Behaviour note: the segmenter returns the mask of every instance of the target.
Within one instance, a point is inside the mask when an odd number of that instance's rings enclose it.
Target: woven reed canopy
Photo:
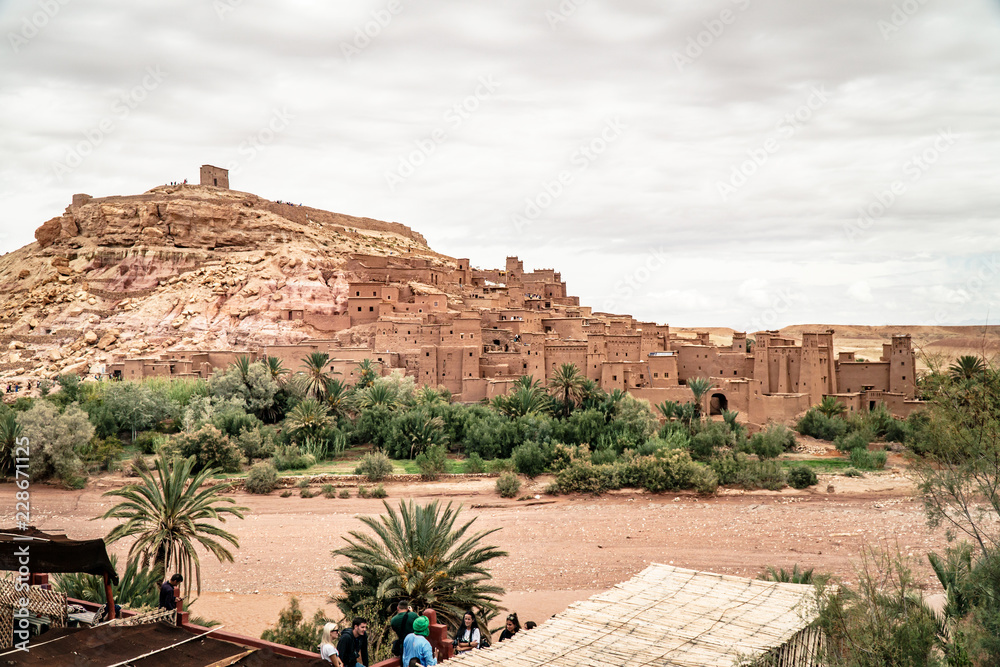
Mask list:
[[[573,605],[532,631],[521,631],[513,638],[483,650],[471,651],[447,662],[449,667],[486,666],[527,667],[538,665],[565,667],[593,667],[597,665],[651,665],[677,667],[730,667],[774,651],[793,641],[802,643],[775,664],[812,665],[819,634],[809,626],[816,618],[815,590],[812,586],[770,582],[715,574],[657,564],[609,590]]]

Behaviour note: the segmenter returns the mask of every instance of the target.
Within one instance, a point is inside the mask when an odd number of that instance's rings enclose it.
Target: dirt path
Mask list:
[[[936,590],[924,553],[944,548],[944,536],[926,528],[920,503],[910,497],[913,486],[900,474],[888,472],[859,479],[821,476],[820,484],[807,491],[755,492],[726,491],[712,498],[683,494],[656,495],[623,490],[598,498],[584,496],[550,497],[540,492],[550,480],[541,477],[525,491],[540,497],[528,501],[503,500],[494,493],[494,480],[387,485],[390,504],[407,497],[422,502],[438,499],[463,504],[480,529],[501,528],[490,538],[510,554],[492,570],[497,583],[508,590],[503,602],[525,620],[542,621],[570,604],[633,576],[653,561],[741,576],[757,576],[766,565],[811,567],[853,580],[852,563],[864,545],[888,539],[916,557],[921,580]],[[246,520],[226,523],[241,541],[233,564],[220,564],[207,557],[203,559],[204,591],[192,612],[224,623],[230,630],[256,636],[275,620],[291,595],[298,595],[310,616],[338,586],[335,569],[342,561],[329,555],[348,531],[364,528],[357,516],[382,512],[379,500],[256,496],[239,493],[232,498],[250,508]],[[90,519],[109,509],[112,500],[101,496],[107,482],[98,481],[83,491],[66,491],[33,484],[31,501],[34,523],[43,530],[62,529],[78,539],[104,536],[114,522]],[[3,524],[13,523],[13,504],[3,503]],[[0,484],[0,495],[13,499],[13,486]]]

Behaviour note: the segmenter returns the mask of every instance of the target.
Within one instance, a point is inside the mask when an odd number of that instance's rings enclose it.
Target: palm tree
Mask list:
[[[311,396],[319,400],[323,400],[327,383],[329,379],[329,373],[326,368],[330,360],[328,354],[320,352],[314,352],[302,359],[306,378],[305,388],[306,394]]]
[[[497,615],[503,588],[487,583],[492,578],[487,567],[491,560],[508,555],[497,547],[483,545],[483,540],[499,528],[470,533],[470,529],[476,519],[456,525],[462,507],[453,508],[451,503],[442,508],[437,501],[420,507],[412,501],[401,501],[397,510],[383,500],[386,512],[378,517],[364,516],[358,517],[372,532],[351,531],[344,539],[348,545],[332,552],[334,556],[345,556],[349,562],[337,568],[341,581],[342,596],[330,599],[347,618],[352,617],[363,607],[386,610],[389,602],[401,598],[410,599],[415,608],[433,607],[440,620],[454,630],[467,609],[478,609],[486,620]]]
[[[701,415],[701,406],[703,397],[714,387],[714,383],[710,379],[697,377],[688,379],[687,385],[691,390],[694,397],[695,413],[695,419],[700,419]]]
[[[535,380],[531,375],[521,375],[514,383],[514,389],[522,387],[529,389],[541,388],[542,384],[539,380]]]
[[[357,368],[359,374],[359,378],[357,383],[357,387],[362,389],[367,388],[373,385],[375,380],[379,377],[378,369],[374,362],[367,358],[358,363]]]
[[[113,598],[117,604],[130,609],[156,606],[159,598],[159,588],[164,576],[162,568],[156,566],[149,568],[139,568],[137,559],[128,562],[125,571],[119,579],[119,583],[112,586]],[[93,602],[105,602],[106,597],[104,578],[84,573],[54,574],[53,588],[72,598]],[[109,554],[112,567],[117,571],[118,558],[116,554]]]
[[[733,411],[726,409],[722,411],[722,416],[724,421],[732,433],[738,433],[742,427],[737,423],[738,411]]]
[[[325,429],[330,426],[332,421],[325,406],[310,398],[300,402],[286,415],[285,424],[292,436],[303,441],[310,438],[315,438]]]
[[[963,355],[956,360],[949,368],[949,373],[952,378],[956,380],[970,380],[985,373],[986,365],[982,358],[972,355]]]
[[[236,358],[236,360],[230,364],[230,369],[236,369],[239,373],[244,386],[248,386],[249,382],[248,380],[251,363],[249,356],[245,355],[241,355]]]
[[[410,442],[409,456],[410,460],[430,447],[444,442],[444,420],[440,417],[426,417],[405,420],[401,425],[401,432],[406,441]]]
[[[818,412],[830,418],[842,415],[847,411],[847,407],[833,396],[825,396],[816,408]]]
[[[522,385],[509,394],[494,397],[491,405],[495,411],[511,419],[530,414],[549,414],[552,408],[551,399],[539,386],[528,388]]]
[[[436,405],[443,405],[448,403],[448,398],[446,398],[442,392],[433,388],[428,385],[424,385],[417,393],[415,400],[416,405],[423,405],[427,406]]]
[[[283,386],[286,380],[284,376],[288,375],[291,372],[283,366],[282,362],[278,357],[268,356],[264,361],[265,366],[271,377],[279,386]]]
[[[573,363],[563,363],[554,373],[549,382],[549,388],[557,393],[561,392],[564,414],[567,417],[571,411],[575,400],[581,396],[583,391],[585,378]]]
[[[667,422],[671,421],[676,416],[678,416],[680,404],[673,401],[666,400],[655,406],[656,408],[662,415]]]
[[[338,420],[348,414],[352,388],[345,383],[337,379],[329,379],[326,385],[325,394],[325,400],[324,404],[327,409],[329,414],[333,419]]]
[[[5,475],[13,471],[14,453],[17,439],[22,436],[22,428],[17,422],[14,411],[10,411],[0,416],[0,475]]]
[[[368,387],[360,393],[358,400],[359,407],[363,409],[369,409],[377,407],[384,407],[391,410],[398,406],[398,397],[394,388],[387,384],[379,383]]]
[[[141,483],[106,492],[102,495],[123,498],[100,518],[126,519],[109,532],[105,540],[109,545],[129,536],[137,538],[128,550],[128,561],[141,557],[141,566],[146,567],[151,563],[166,572],[178,572],[190,582],[193,571],[199,595],[201,591],[200,560],[195,544],[199,544],[222,562],[233,562],[233,555],[222,541],[238,548],[238,538],[208,520],[225,522],[227,514],[242,519],[246,507],[235,506],[235,500],[219,495],[229,484],[205,486],[206,481],[217,471],[208,467],[194,474],[195,456],[171,461],[162,452],[155,465],[156,471],[140,472]]]

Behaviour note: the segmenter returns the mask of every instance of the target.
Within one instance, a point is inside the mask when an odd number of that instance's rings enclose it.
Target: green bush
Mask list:
[[[607,447],[602,449],[597,449],[591,452],[591,462],[595,465],[602,465],[615,463],[618,459],[618,455],[616,451],[613,447]]]
[[[864,476],[862,472],[853,467],[851,467],[844,470],[842,474],[847,477],[855,478]]]
[[[117,464],[123,450],[122,445],[117,436],[110,436],[104,440],[95,435],[88,444],[81,448],[78,453],[91,471],[110,470]]]
[[[234,443],[216,427],[211,424],[204,424],[201,428],[192,433],[181,433],[175,436],[168,446],[170,450],[185,458],[196,456],[196,470],[211,467],[218,468],[226,472],[238,472],[246,461],[238,446]]]
[[[770,424],[767,429],[752,436],[749,442],[749,449],[761,460],[776,458],[786,451],[794,450],[795,444],[794,434],[785,426],[778,424]]]
[[[277,471],[273,465],[267,462],[259,462],[250,467],[244,487],[249,493],[258,494],[268,494],[276,488],[278,477]]]
[[[512,457],[516,471],[532,479],[545,471],[548,462],[545,453],[542,448],[537,442],[532,441],[528,441],[514,449]]]
[[[285,498],[289,497],[292,495],[292,491],[287,489],[280,494],[280,497]]]
[[[292,596],[289,607],[280,612],[278,621],[275,626],[264,631],[260,637],[265,640],[308,651],[315,651],[322,635],[323,627],[330,619],[326,618],[321,609],[316,611],[311,621],[306,619],[301,610],[298,599]]]
[[[590,450],[588,444],[572,445],[557,443],[553,449],[553,454],[549,466],[552,471],[556,473],[568,467],[578,460],[585,460],[590,461]]]
[[[323,484],[320,489],[321,494],[326,498],[332,499],[336,497],[336,491],[335,487],[331,484]]]
[[[732,434],[724,423],[712,422],[703,426],[701,430],[692,436],[689,447],[692,460],[707,462],[713,457],[717,450],[721,449],[731,444],[730,440]]]
[[[597,495],[615,487],[616,482],[614,472],[610,466],[595,466],[588,461],[575,461],[570,465],[557,472],[555,483],[559,489],[560,493],[589,493]]]
[[[415,460],[423,478],[427,480],[435,480],[446,471],[447,452],[443,445],[433,445],[417,456]]]
[[[310,484],[310,479],[307,477],[302,477],[295,485],[300,489],[307,488]]]
[[[521,487],[521,483],[516,474],[509,472],[503,474],[497,479],[496,486],[496,491],[501,497],[508,498],[512,498],[516,497]]]
[[[478,453],[471,453],[465,463],[465,472],[469,474],[480,474],[485,472],[486,467],[485,463]]]
[[[298,446],[294,445],[286,445],[277,449],[272,461],[276,469],[280,471],[291,470],[303,470],[315,465],[316,461],[311,455],[302,453]]]
[[[354,474],[363,476],[371,482],[377,482],[392,474],[393,468],[392,462],[386,454],[382,452],[371,452],[363,456],[354,471]]]
[[[270,429],[260,428],[242,429],[234,441],[248,461],[268,458],[274,455],[275,448]]]
[[[870,451],[865,448],[858,448],[850,451],[850,460],[852,466],[861,470],[874,470],[883,469],[887,461],[887,453],[884,451]]]
[[[363,485],[359,485],[357,491],[357,496],[360,498],[366,499],[370,497],[370,493],[367,487]]]
[[[154,454],[159,446],[163,444],[164,436],[152,431],[144,431],[137,434],[131,444],[145,454]]]
[[[491,473],[515,472],[515,467],[512,459],[495,459],[488,462],[488,471]]]
[[[815,472],[807,465],[798,465],[791,468],[788,472],[787,477],[789,485],[796,489],[805,489],[818,483],[818,478]]]
[[[309,488],[308,487],[300,489],[300,497],[305,498],[313,498],[316,494]]]
[[[382,484],[378,484],[372,489],[370,494],[372,498],[382,499],[387,497],[387,492]]]
[[[339,492],[338,497],[342,499],[345,499],[350,498],[350,493],[348,489],[344,488]]]
[[[31,479],[37,481],[55,477],[70,487],[81,488],[86,480],[83,464],[77,452],[85,448],[95,434],[95,430],[88,420],[87,414],[75,405],[70,405],[61,415],[55,406],[47,401],[37,401],[26,411],[19,414],[16,420],[21,427],[23,436],[28,438],[31,448],[28,470]]]
[[[837,450],[841,452],[848,453],[856,449],[867,449],[868,445],[873,439],[869,431],[862,430],[852,432],[845,435],[839,436],[835,439],[833,443]]]
[[[849,425],[844,419],[837,417],[828,417],[813,407],[796,423],[796,430],[801,434],[824,440],[832,441],[848,432]]]

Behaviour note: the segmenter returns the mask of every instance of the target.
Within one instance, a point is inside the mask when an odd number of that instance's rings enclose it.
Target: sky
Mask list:
[[[794,324],[977,324],[1000,319],[1000,48],[999,0],[614,0],[336,0],[182,0],[120,3],[103,0],[0,0],[0,253],[32,243],[34,229],[64,210],[75,192],[98,196],[137,194],[172,180],[197,181],[200,164],[229,167],[231,188],[351,215],[401,222],[426,236],[432,248],[482,268],[502,267],[507,255],[519,255],[527,268],[556,268],[584,305],[677,326],[725,326],[752,331]]]

